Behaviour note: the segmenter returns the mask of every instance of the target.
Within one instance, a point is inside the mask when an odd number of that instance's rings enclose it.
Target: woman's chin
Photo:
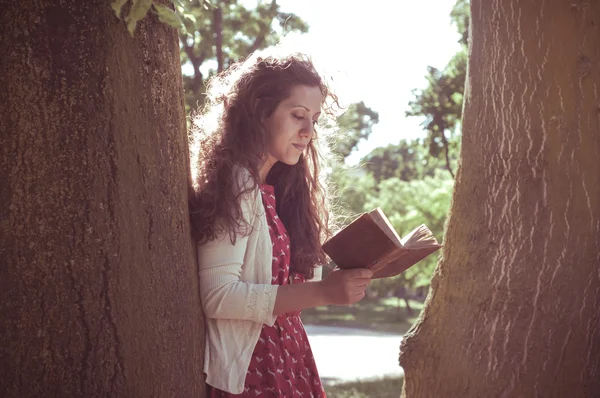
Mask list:
[[[282,160],[283,163],[287,165],[292,166],[296,165],[299,161],[300,160],[300,156],[296,156],[298,157],[292,157]]]

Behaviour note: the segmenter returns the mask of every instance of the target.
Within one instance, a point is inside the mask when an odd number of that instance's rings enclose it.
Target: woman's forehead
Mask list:
[[[290,95],[287,99],[283,101],[287,106],[294,107],[298,106],[304,108],[311,112],[320,112],[323,100],[323,96],[319,86],[314,86],[296,85],[290,91]]]

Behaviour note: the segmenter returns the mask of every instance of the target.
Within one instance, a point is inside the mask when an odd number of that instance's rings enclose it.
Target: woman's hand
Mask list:
[[[373,272],[366,268],[344,270],[336,268],[325,277],[320,283],[321,292],[325,300],[328,304],[341,305],[348,305],[353,304],[361,300],[365,295],[365,289],[369,286]]]
[[[275,315],[326,305],[348,305],[353,304],[361,300],[365,295],[365,291],[369,284],[373,273],[367,269],[357,269],[347,270],[335,269],[324,279],[318,282],[290,284],[279,286],[274,306],[273,313]]]

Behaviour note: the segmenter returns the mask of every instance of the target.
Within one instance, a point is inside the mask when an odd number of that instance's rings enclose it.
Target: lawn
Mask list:
[[[384,332],[403,334],[409,329],[416,319],[423,306],[422,302],[410,301],[410,305],[412,309],[412,314],[407,311],[404,301],[396,298],[375,298],[373,299],[364,299],[355,305],[349,306],[323,306],[304,310],[301,315],[303,323],[315,325],[349,327],[366,329]]]
[[[401,377],[393,378],[390,377],[378,379],[338,384],[331,386],[325,386],[325,390],[328,398],[398,398],[401,394],[403,382],[403,378]]]

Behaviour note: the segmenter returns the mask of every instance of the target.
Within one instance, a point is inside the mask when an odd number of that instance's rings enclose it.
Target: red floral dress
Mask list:
[[[268,326],[263,324],[261,333],[252,356],[246,376],[244,392],[238,395],[225,392],[209,386],[209,397],[284,397],[321,398],[326,396],[321,383],[307,336],[298,312],[279,314],[273,326]],[[286,285],[290,283],[304,283],[304,277],[297,275],[290,275],[290,242],[286,229],[276,213],[276,203],[273,186],[264,184],[260,188],[273,247],[272,276],[272,284]]]

